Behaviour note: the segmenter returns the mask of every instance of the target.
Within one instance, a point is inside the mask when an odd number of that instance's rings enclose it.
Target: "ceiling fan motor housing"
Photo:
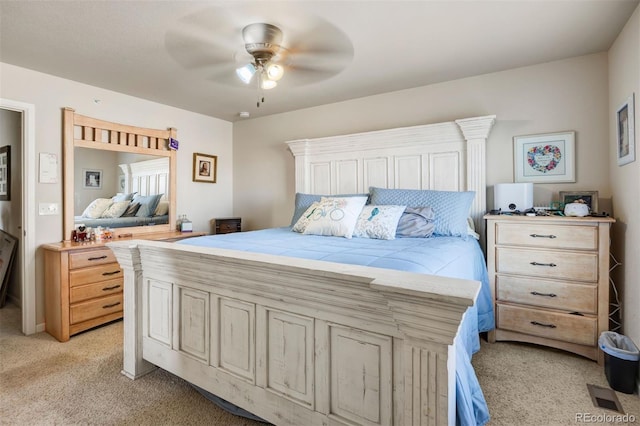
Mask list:
[[[282,41],[282,31],[277,27],[273,25],[265,23],[256,23],[246,26],[243,30],[243,38],[245,42],[245,47],[248,53],[252,55],[258,64],[262,64],[270,60],[280,50]]]

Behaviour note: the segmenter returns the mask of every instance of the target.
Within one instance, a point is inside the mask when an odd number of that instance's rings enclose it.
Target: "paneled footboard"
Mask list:
[[[275,424],[282,425],[438,425],[455,423],[455,350],[452,344],[465,311],[472,305],[479,290],[477,282],[366,267],[150,241],[130,241],[109,243],[125,272],[124,307],[124,374],[134,379],[160,367]]]

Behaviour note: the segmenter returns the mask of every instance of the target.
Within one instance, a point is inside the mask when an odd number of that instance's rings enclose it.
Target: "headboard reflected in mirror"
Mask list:
[[[63,226],[63,240],[71,239],[72,231],[80,224],[90,227],[103,226],[112,228],[116,236],[147,234],[172,231],[175,221],[176,151],[169,148],[169,140],[177,136],[176,129],[157,130],[110,122],[77,114],[72,108],[63,108],[63,159],[64,163]],[[105,204],[110,205],[104,210],[99,212]],[[123,207],[132,207],[127,212]]]

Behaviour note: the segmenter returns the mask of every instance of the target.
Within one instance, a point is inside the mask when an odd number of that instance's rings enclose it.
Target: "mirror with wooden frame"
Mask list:
[[[63,164],[64,168],[63,221],[63,240],[70,240],[73,232],[80,226],[94,229],[98,226],[111,228],[116,237],[174,231],[176,204],[176,151],[169,148],[170,139],[176,139],[177,133],[175,129],[159,130],[138,127],[110,122],[77,114],[72,108],[63,108]]]

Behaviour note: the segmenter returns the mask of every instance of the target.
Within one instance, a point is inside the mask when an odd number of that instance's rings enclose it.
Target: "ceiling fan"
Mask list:
[[[217,84],[240,87],[253,87],[261,91],[271,89],[277,85],[279,89],[291,88],[315,83],[331,78],[344,70],[353,58],[353,46],[347,35],[331,23],[293,7],[292,3],[284,3],[279,7],[262,8],[261,3],[248,7],[226,8],[212,7],[184,16],[169,28],[165,36],[165,46],[169,54],[183,67],[193,71],[194,78],[203,78]],[[260,98],[257,107],[263,102]]]
[[[243,39],[245,43],[245,50],[254,58],[251,62],[241,67],[236,69],[236,74],[244,84],[250,84],[254,76],[258,79],[258,83],[262,89],[268,90],[277,86],[277,82],[284,76],[284,67],[278,63],[278,54],[284,49],[281,45],[283,37],[282,32],[279,28],[273,25],[265,23],[255,23],[246,26],[242,31]]]

